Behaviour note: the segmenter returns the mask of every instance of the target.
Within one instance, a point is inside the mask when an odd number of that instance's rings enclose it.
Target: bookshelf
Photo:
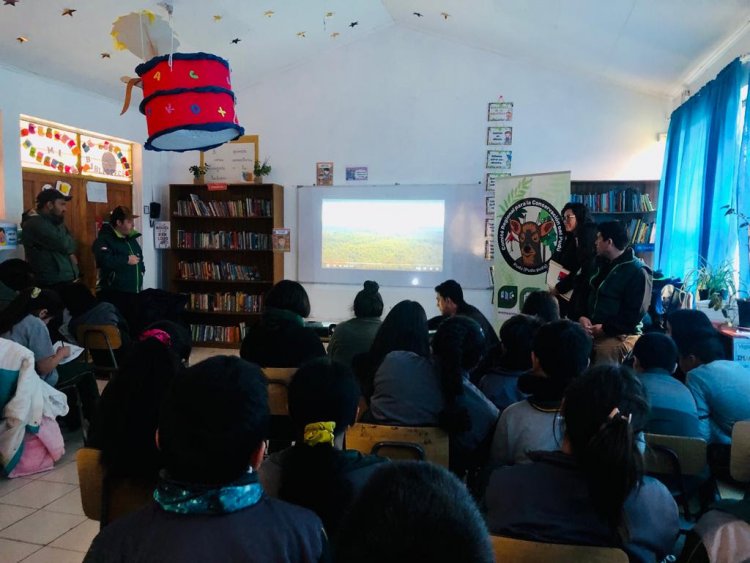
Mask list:
[[[226,190],[210,191],[204,184],[171,184],[169,210],[172,248],[168,251],[167,262],[169,290],[188,296],[187,319],[191,326],[194,346],[206,346],[220,348],[240,348],[245,325],[252,323],[261,314],[263,303],[262,296],[271,286],[284,278],[284,254],[272,251],[272,228],[284,227],[283,208],[283,187],[276,184],[229,184]]]
[[[631,245],[636,253],[648,266],[653,268],[654,239],[656,228],[656,208],[659,192],[659,180],[638,180],[634,181],[571,181],[571,200],[586,204],[592,212],[595,221],[600,222],[616,220],[624,222],[628,230]]]

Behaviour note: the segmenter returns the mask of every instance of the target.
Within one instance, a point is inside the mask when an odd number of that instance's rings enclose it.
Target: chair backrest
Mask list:
[[[78,342],[84,347],[90,350],[116,350],[122,347],[122,341],[120,331],[116,326],[108,325],[82,325],[78,327],[76,337]]]
[[[106,472],[102,462],[102,451],[96,448],[84,447],[77,452],[77,465],[82,505],[84,513],[88,518],[101,522],[102,526],[121,516],[137,510],[149,502],[152,497],[154,488],[153,484],[125,478],[119,479],[105,478]]]
[[[391,426],[357,423],[346,431],[346,447],[367,454],[376,454],[393,459],[427,460],[448,468],[449,462],[449,436],[443,429],[432,427],[417,427]]]
[[[288,403],[288,395],[287,393],[288,385],[297,368],[275,368],[267,367],[262,369],[268,383],[269,408],[271,416],[289,416]]]
[[[500,563],[535,563],[544,562],[567,563],[628,563],[628,557],[625,552],[618,548],[544,543],[492,535],[491,539],[496,561]]]
[[[647,446],[644,455],[644,464],[646,473],[660,475],[703,476],[707,465],[707,445],[704,439],[678,436],[673,436],[654,434],[644,434]]]
[[[732,478],[740,482],[750,482],[750,420],[736,422],[733,427],[730,460],[730,473]]]

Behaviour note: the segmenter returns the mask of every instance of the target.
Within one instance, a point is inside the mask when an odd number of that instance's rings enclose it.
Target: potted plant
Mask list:
[[[701,259],[701,265],[688,273],[685,277],[684,287],[689,291],[697,291],[698,299],[703,301],[708,300],[708,306],[717,311],[722,310],[726,315],[726,311],[737,292],[735,282],[736,271],[731,260],[724,261],[715,267],[708,263],[705,259]]]
[[[750,299],[745,291],[741,291],[738,293],[744,293],[746,297],[739,297],[736,299],[738,315],[738,324],[742,327],[750,327]],[[720,208],[725,210],[725,216],[736,215],[738,220],[738,226],[741,237],[744,228],[745,234],[750,238],[750,216],[729,205],[725,205]]]
[[[254,165],[254,179],[255,183],[259,184],[263,184],[263,177],[267,176],[271,172],[272,168],[268,162],[267,157],[262,163],[258,160],[255,160]]]
[[[194,184],[205,184],[205,175],[210,167],[207,163],[203,165],[194,165],[189,167],[189,171],[193,174],[194,180]]]

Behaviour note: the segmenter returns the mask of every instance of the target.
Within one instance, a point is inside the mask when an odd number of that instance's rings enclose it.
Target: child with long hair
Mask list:
[[[564,435],[561,451],[528,453],[533,463],[496,469],[491,475],[485,496],[490,533],[544,542],[619,547],[627,552],[631,561],[643,562],[663,559],[671,551],[679,531],[678,509],[669,491],[659,481],[642,475],[642,461],[636,437],[646,423],[649,407],[642,384],[628,367],[605,365],[590,369],[571,382],[566,391],[562,408]]]

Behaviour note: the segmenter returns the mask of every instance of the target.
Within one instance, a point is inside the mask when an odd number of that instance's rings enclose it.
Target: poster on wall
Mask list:
[[[512,121],[513,117],[513,102],[495,102],[489,103],[488,110],[488,121]]]
[[[368,167],[364,166],[358,166],[356,167],[346,167],[346,181],[368,181]]]
[[[0,250],[12,250],[17,248],[18,238],[17,236],[18,228],[16,223],[0,221]]]
[[[167,249],[171,248],[170,221],[156,221],[154,224],[154,244],[156,249]]]
[[[487,140],[487,145],[512,145],[512,127],[488,127]]]
[[[564,231],[562,217],[559,211],[570,199],[570,172],[551,173],[521,176],[512,176],[498,179],[496,190],[494,252],[495,292],[499,324],[518,312],[528,294],[538,289],[546,289],[546,275],[548,263],[553,253],[561,248]]]
[[[274,252],[290,252],[291,248],[291,232],[289,228],[274,228],[272,231],[272,248]]]
[[[495,169],[503,169],[507,170],[511,168],[512,164],[512,151],[508,150],[487,150],[487,157],[486,168]]]
[[[208,167],[205,176],[205,183],[224,183],[231,184],[252,182],[254,178],[254,162],[259,160],[259,141],[257,135],[245,135],[236,140],[207,151],[201,153],[200,164]]]
[[[316,162],[316,185],[321,186],[333,186],[333,170],[334,162]]]

